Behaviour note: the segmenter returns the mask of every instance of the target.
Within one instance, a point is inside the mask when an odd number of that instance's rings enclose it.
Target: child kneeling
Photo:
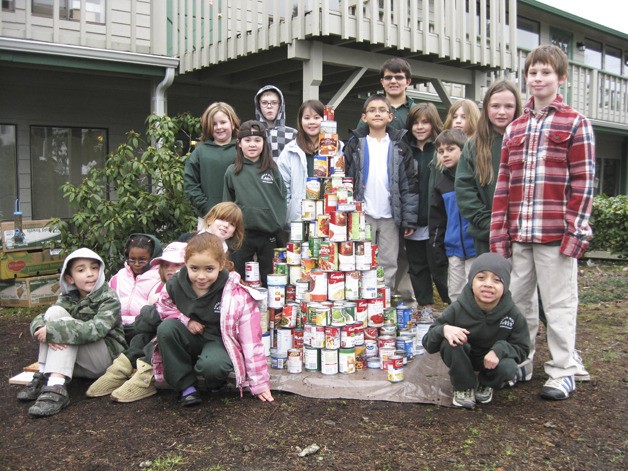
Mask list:
[[[422,342],[427,352],[434,353],[440,351],[441,357],[448,368],[454,391],[453,406],[474,409],[476,402],[484,404],[491,402],[494,388],[499,388],[516,378],[518,364],[525,360],[529,352],[529,333],[526,321],[513,302],[509,290],[511,262],[499,255],[492,253],[484,253],[473,262],[468,278],[468,282],[456,302],[449,306],[425,335]],[[476,380],[476,370],[479,374]]]

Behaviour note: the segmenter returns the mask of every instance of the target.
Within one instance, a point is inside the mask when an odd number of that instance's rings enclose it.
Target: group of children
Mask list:
[[[594,167],[593,132],[587,119],[564,104],[557,90],[567,79],[567,58],[558,47],[542,45],[529,54],[524,68],[531,96],[523,111],[517,85],[498,79],[486,91],[481,112],[470,99],[454,103],[443,126],[434,104],[415,104],[404,93],[412,78],[406,60],[393,58],[382,65],[381,82],[387,96],[373,95],[365,101],[360,123],[344,147],[345,172],[354,182],[354,198],[365,202],[366,219],[379,246],[379,257],[388,287],[399,289],[407,272],[419,307],[433,304],[432,281],[448,307],[422,340],[429,353],[439,352],[450,370],[455,405],[468,408],[491,401],[494,388],[531,378],[535,336],[538,326],[537,283],[545,306],[551,359],[544,367],[549,377],[540,394],[547,399],[567,399],[575,389],[575,376],[588,376],[575,351],[577,304],[576,261],[587,247]],[[133,234],[127,243],[125,267],[106,286],[102,259],[83,248],[67,258],[61,277],[62,293],[58,303],[33,321],[31,331],[40,344],[40,371],[17,398],[37,401],[29,413],[38,417],[58,412],[69,402],[63,383],[74,374],[98,379],[87,392],[92,397],[110,394],[121,403],[155,394],[155,373],[180,392],[184,407],[202,402],[195,383],[200,374],[212,388],[219,387],[233,370],[239,387],[247,386],[262,400],[272,401],[255,299],[258,293],[239,284],[246,262],[257,258],[263,283],[272,269],[273,249],[286,240],[286,227],[299,216],[307,178],[314,175],[314,157],[318,151],[323,105],[318,99],[304,102],[298,111],[297,130],[285,126],[285,103],[278,88],[265,86],[255,97],[257,118],[241,124],[232,106],[214,102],[202,116],[203,139],[185,164],[185,190],[199,218],[199,232],[183,245],[168,246],[160,258],[159,241],[145,234]],[[399,259],[407,259],[408,269],[398,275]],[[96,347],[107,354],[95,362]],[[157,268],[167,263],[178,265],[171,270]],[[100,301],[108,308],[101,314]]]

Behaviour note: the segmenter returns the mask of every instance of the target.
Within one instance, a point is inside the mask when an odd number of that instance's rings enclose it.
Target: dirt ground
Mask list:
[[[9,385],[8,379],[36,359],[37,346],[28,333],[28,323],[36,311],[0,308],[0,469],[133,470],[309,470],[362,469],[367,470],[430,469],[529,470],[546,469],[603,470],[628,468],[627,351],[626,343],[628,295],[626,263],[597,263],[597,267],[580,264],[580,312],[577,343],[593,381],[579,384],[571,400],[547,403],[538,396],[546,377],[541,364],[547,359],[545,332],[539,333],[534,380],[496,393],[493,403],[469,411],[431,405],[343,400],[322,400],[275,392],[275,403],[263,403],[252,397],[228,391],[206,396],[201,407],[183,410],[178,404],[174,391],[162,391],[149,399],[131,404],[113,404],[108,398],[88,399],[83,395],[90,382],[76,379],[69,386],[71,405],[52,418],[34,419],[27,415],[29,405],[16,402],[15,396],[20,387]],[[320,445],[319,452],[299,458],[300,449],[312,444]]]

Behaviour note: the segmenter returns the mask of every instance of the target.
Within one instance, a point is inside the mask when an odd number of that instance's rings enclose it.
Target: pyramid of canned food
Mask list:
[[[304,370],[329,375],[340,373],[351,374],[360,369],[371,368],[382,369],[392,383],[404,380],[403,367],[415,355],[423,353],[421,340],[431,321],[421,320],[411,307],[402,305],[399,299],[391,299],[391,290],[383,285],[383,271],[377,262],[377,245],[373,243],[370,225],[366,223],[363,202],[353,200],[353,178],[346,177],[343,157],[338,151],[338,140],[335,123],[328,108],[321,127],[320,154],[314,156],[314,176],[307,179],[306,199],[302,200],[301,219],[291,222],[290,241],[285,248],[275,249],[273,272],[267,279],[268,291],[267,302],[261,302],[262,329],[267,350],[271,357],[271,367],[281,369],[286,368],[289,373],[300,373]],[[260,287],[259,269],[255,261],[246,265],[245,281],[249,286]]]

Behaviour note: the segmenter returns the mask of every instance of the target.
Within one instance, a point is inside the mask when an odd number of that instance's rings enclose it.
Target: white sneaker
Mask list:
[[[516,375],[514,379],[509,381],[508,384],[511,388],[518,382],[524,382],[531,381],[533,373],[533,365],[532,361],[528,358],[517,366],[517,371]]]
[[[577,368],[574,377],[576,381],[583,382],[587,382],[591,380],[590,374],[588,372],[585,368],[583,362],[581,358],[578,350],[574,350],[573,357],[577,364]]]
[[[572,393],[576,390],[576,385],[573,376],[563,376],[565,377],[553,378],[547,380],[542,389],[540,394],[542,398],[550,400],[563,400],[569,398]]]
[[[454,406],[465,408],[471,410],[475,408],[476,402],[475,394],[474,389],[469,389],[462,391],[454,391],[453,400],[452,402]]]

